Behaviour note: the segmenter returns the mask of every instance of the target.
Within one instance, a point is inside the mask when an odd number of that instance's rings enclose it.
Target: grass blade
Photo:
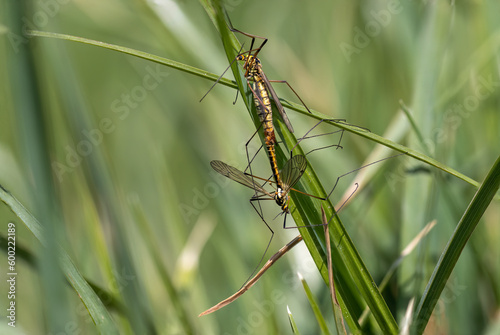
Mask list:
[[[217,80],[219,76],[215,74],[172,60],[154,55],[149,53],[134,49],[104,42],[71,35],[49,32],[30,30],[32,31],[28,31],[28,36],[50,38],[76,42],[96,46],[130,55],[157,63],[181,71],[213,81]],[[227,87],[238,88],[235,82],[221,77],[219,83]]]
[[[326,201],[324,206],[327,217],[332,218],[332,225],[331,236],[337,246],[339,257],[334,257],[335,267],[339,269],[341,292],[341,297],[346,302],[344,311],[352,332],[359,332],[360,328],[356,321],[362,310],[362,303],[360,295],[370,307],[380,327],[384,333],[393,334],[397,333],[397,325],[382,296],[342,224],[336,215],[333,206],[330,201]],[[314,228],[298,228],[325,282],[328,283],[328,276],[326,254],[323,229],[316,227]],[[322,223],[319,208],[309,196],[292,196],[290,203],[291,212],[297,226],[301,226]],[[235,58],[237,50],[242,48],[228,28],[220,4],[214,3],[210,6],[203,2],[207,7],[207,14],[217,16],[211,20],[217,23],[229,62]],[[252,104],[251,93],[247,87],[240,68],[236,61],[232,66],[233,72],[251,116],[257,129],[260,124],[255,108]],[[312,194],[326,194],[310,164],[299,183],[302,191]],[[294,147],[297,142],[295,137],[288,130],[278,117],[276,130],[288,148]],[[276,148],[278,160],[282,167],[287,159],[281,148]],[[297,147],[296,154],[303,154],[301,148]]]
[[[170,274],[162,261],[157,243],[151,242],[147,246],[150,257],[155,264],[156,270],[157,268],[163,284],[163,285],[171,301],[178,319],[179,320],[185,334],[195,334],[193,323],[189,317],[190,313],[186,309],[183,304],[180,293],[173,280],[171,274]],[[141,231],[144,235],[144,239],[150,241],[155,241],[154,234],[149,222],[147,220],[142,208],[136,201],[134,204],[134,212],[137,222],[141,222],[141,227],[144,227]]]
[[[311,290],[304,277],[299,273],[297,274],[300,280],[302,284],[308,300],[315,316],[322,333],[327,335],[330,334],[325,320]]]
[[[407,256],[413,252],[417,246],[427,235],[437,223],[435,220],[425,226],[420,232],[403,250],[398,258],[394,261],[385,275],[379,285],[379,288],[382,292],[388,284],[390,280],[406,256]],[[366,308],[362,315],[358,320],[361,325],[365,323],[370,312],[369,308]]]
[[[58,248],[59,260],[63,271],[67,279],[73,287],[86,307],[94,323],[101,334],[118,334],[118,331],[105,306],[78,270],[69,256],[62,248]],[[43,236],[43,229],[40,223],[17,199],[0,185],[0,199],[21,219],[28,229],[32,232],[42,245],[46,245]]]
[[[287,307],[287,312],[292,330],[293,334],[298,335],[300,335],[300,332],[299,332],[296,324],[292,314],[288,306]]]
[[[134,49],[80,37],[64,34],[32,30],[27,33],[31,36],[53,38],[77,42],[100,47],[124,53],[160,64],[194,75],[210,80],[215,82],[219,77],[219,75],[162,57]],[[461,179],[474,186],[479,188],[479,183],[473,179],[438,161],[426,155],[380,136],[374,133],[361,130],[358,128],[347,124],[337,123],[329,123],[332,125],[387,147],[398,151]],[[225,86],[238,89],[245,92],[243,99],[248,108],[251,108],[252,101],[248,98],[251,93],[244,83],[243,75],[236,64],[232,65],[233,72],[240,72],[240,76],[235,76],[237,82],[220,77],[219,83]],[[304,106],[279,98],[283,106],[296,111],[306,116],[317,120],[330,119],[331,117],[314,110],[310,108],[311,114],[306,110]],[[233,40],[234,35],[228,33],[224,30],[220,31],[227,33],[227,39]],[[232,60],[236,55],[236,49],[229,51],[225,51],[231,52]]]
[[[446,246],[437,264],[429,281],[415,313],[416,317],[413,326],[417,334],[422,334],[451,273],[453,270],[460,256],[462,251],[487,208],[498,190],[500,186],[500,156],[499,156],[467,208],[453,234]]]

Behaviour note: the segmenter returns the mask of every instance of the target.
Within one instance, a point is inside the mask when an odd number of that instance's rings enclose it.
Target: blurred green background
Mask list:
[[[220,75],[228,65],[217,31],[197,1],[65,1],[49,0],[38,2],[30,9],[1,0],[0,51],[1,108],[0,119],[0,183],[34,214],[72,258],[82,275],[121,301],[136,301],[124,307],[131,315],[107,305],[121,333],[136,333],[141,329],[164,334],[281,334],[290,332],[286,310],[288,304],[303,335],[320,332],[295,272],[300,271],[312,288],[325,315],[331,315],[328,291],[303,244],[275,265],[258,284],[237,301],[214,314],[200,318],[196,315],[237,291],[257,265],[270,235],[248,202],[253,192],[214,173],[208,163],[215,158],[241,168],[246,164],[245,143],[255,130],[241,99],[233,106],[235,90],[219,85],[200,103],[213,82],[128,55],[74,42],[19,35],[16,27],[75,35],[144,51]],[[310,108],[362,127],[428,155],[481,183],[498,154],[500,139],[500,81],[499,77],[500,5],[495,1],[436,2],[418,1],[231,1],[223,2],[235,28],[270,39],[259,55],[268,78],[288,80]],[[380,281],[406,244],[429,222],[437,219],[437,226],[400,268],[383,295],[399,323],[411,298],[420,296],[444,247],[476,189],[465,182],[402,155],[381,164],[340,215],[376,283]],[[500,206],[496,199],[487,211],[455,269],[426,330],[428,334],[494,334],[500,328]],[[47,252],[6,205],[0,206],[1,234],[6,236],[8,222],[16,222],[17,248],[26,248],[35,258],[35,266],[18,252],[17,328],[11,329],[2,317],[1,333],[97,333],[76,292],[62,281]],[[377,147],[368,140],[345,133],[341,150],[328,149],[310,158],[326,189],[338,176],[361,166]],[[297,234],[294,230],[282,231],[278,208],[271,204],[265,207],[266,218],[276,232],[268,257]],[[294,112],[287,113],[299,137],[316,122]],[[332,198],[335,203],[355,181],[352,174],[342,179]],[[311,148],[338,142],[338,136],[310,140],[305,146]],[[401,110],[401,101],[410,109],[421,139]],[[275,84],[279,97],[297,101],[285,86]],[[0,286],[2,311],[6,306],[7,283],[2,279]],[[262,155],[255,166],[265,177],[268,163]],[[55,311],[63,311],[57,323],[52,320]],[[23,58],[22,49],[31,50],[31,58]],[[332,126],[322,126],[320,132],[335,131]],[[7,262],[6,253],[0,253],[1,265]],[[237,36],[248,48],[249,38]]]

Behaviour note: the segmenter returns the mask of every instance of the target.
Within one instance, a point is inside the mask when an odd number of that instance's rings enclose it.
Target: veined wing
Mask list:
[[[296,155],[286,162],[283,168],[281,173],[284,190],[288,190],[293,187],[303,174],[307,167],[307,162],[305,156],[301,155]]]
[[[293,134],[294,130],[280,101],[270,82],[265,74],[262,69],[262,67],[259,67],[259,74],[263,80],[274,101],[277,108],[281,116],[289,131]]]
[[[233,167],[221,161],[214,160],[210,162],[210,164],[214,170],[224,176],[245,186],[263,194],[269,195],[271,197],[273,196],[252,179],[252,177]]]

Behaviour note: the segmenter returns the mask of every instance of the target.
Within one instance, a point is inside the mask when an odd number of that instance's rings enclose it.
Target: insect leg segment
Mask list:
[[[260,39],[264,40],[263,41],[259,47],[260,48],[255,49],[255,52],[253,56],[255,56],[256,58],[257,55],[266,43],[267,43],[268,39],[264,37],[259,36],[246,33],[235,28],[231,26],[230,29],[232,32],[236,32],[248,37],[252,39],[249,53],[253,51],[253,46],[256,38]]]
[[[313,130],[318,127],[321,123],[326,122],[330,122],[337,123],[346,121],[341,119],[322,119],[311,128],[300,138],[299,138],[297,142],[290,151],[290,156],[292,158],[293,152],[298,145],[304,140],[323,136],[332,135],[340,132],[340,136],[339,140],[337,144],[333,144],[313,149],[307,152],[305,155],[306,156],[313,152],[328,148],[335,147],[338,149],[342,149],[341,143],[345,129],[342,129],[331,132],[315,135],[310,135]]]
[[[259,199],[259,197],[253,197],[250,199],[250,203],[271,233],[271,235],[264,252],[262,256],[257,265],[252,272],[245,282],[243,283],[242,287],[246,285],[246,284],[255,273],[264,259],[266,255],[274,236],[274,232],[267,222],[265,220],[262,213],[261,214],[262,208],[261,209],[260,204],[259,200],[267,200],[265,199]],[[257,208],[253,202],[256,201],[259,203],[260,212]]]

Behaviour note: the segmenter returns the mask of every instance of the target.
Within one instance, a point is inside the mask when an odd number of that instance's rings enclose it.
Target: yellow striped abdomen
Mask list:
[[[255,103],[259,117],[259,118],[263,125],[266,148],[274,179],[278,187],[282,189],[282,184],[277,163],[275,149],[276,140],[274,131],[274,127],[272,117],[272,110],[268,92],[263,81],[258,76],[254,76],[254,90],[256,94],[254,98]]]

